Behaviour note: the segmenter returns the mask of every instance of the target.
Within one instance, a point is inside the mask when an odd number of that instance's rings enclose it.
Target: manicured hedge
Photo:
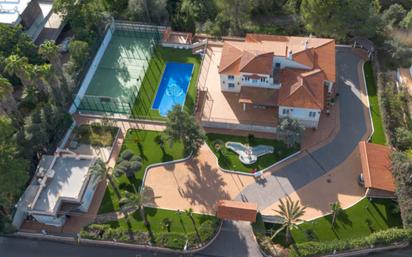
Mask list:
[[[374,247],[393,244],[395,243],[410,242],[412,241],[412,230],[404,229],[400,229],[394,228],[374,233],[366,237],[349,240],[336,240],[327,242],[307,242],[294,245],[297,247],[291,247],[289,252],[291,257],[300,257],[317,255],[322,254],[328,254],[333,253],[334,250],[338,251],[353,250]]]
[[[182,250],[184,247],[186,242],[186,238],[182,233],[170,232],[166,232],[164,233],[160,233],[157,235],[156,242],[157,245],[173,249],[177,249]]]

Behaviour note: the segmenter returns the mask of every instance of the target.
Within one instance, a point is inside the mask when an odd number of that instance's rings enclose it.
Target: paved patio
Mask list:
[[[342,208],[347,208],[359,201],[364,197],[366,190],[358,184],[358,177],[361,172],[361,165],[359,152],[355,149],[350,156],[341,164],[326,174],[311,182],[295,192],[288,195],[294,201],[299,200],[302,205],[306,207],[306,212],[302,219],[306,220],[310,220],[330,213],[330,203],[338,201],[341,205]],[[278,210],[279,201],[277,201],[261,211],[263,215],[274,215],[276,210]]]
[[[221,92],[220,79],[218,71],[218,68],[222,51],[222,47],[218,46],[212,46],[208,48],[207,55],[203,63],[202,72],[207,69],[207,75],[201,85],[201,89],[208,90],[203,100],[201,120],[204,122],[217,122],[235,124],[242,124],[266,126],[276,126],[277,122],[277,116],[278,108],[257,109],[248,104],[246,112],[243,109],[243,105],[239,101],[240,93]]]
[[[222,172],[217,165],[216,158],[207,145],[204,145],[201,149],[198,157],[190,160],[179,163],[164,166],[160,166],[149,169],[145,181],[145,186],[153,189],[156,198],[154,204],[147,204],[150,206],[174,210],[191,208],[196,212],[200,213],[215,214],[217,201],[221,199],[232,199],[242,191],[245,186],[255,182],[254,177]]]

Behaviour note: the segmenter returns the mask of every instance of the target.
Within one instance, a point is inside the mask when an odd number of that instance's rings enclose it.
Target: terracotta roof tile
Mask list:
[[[221,219],[247,221],[254,222],[256,221],[257,209],[257,204],[255,203],[247,203],[235,201],[224,200],[220,200],[218,203],[217,217]]]
[[[318,109],[323,110],[325,103],[325,96],[326,90],[324,85],[325,75],[322,70],[318,69],[310,71],[293,69],[284,69],[281,73],[281,82],[282,86],[279,90],[279,105],[284,106],[302,108]]]
[[[279,104],[286,106],[304,108],[323,109],[325,104],[325,93],[324,80],[336,82],[335,49],[335,39],[304,37],[296,37],[269,35],[253,34],[247,34],[244,42],[240,41],[225,41],[220,62],[219,73],[238,75],[242,72],[258,74],[272,74],[273,56],[281,56],[286,57],[291,50],[293,60],[307,66],[312,71],[293,69],[282,69],[280,76],[282,86],[279,93]]]
[[[268,74],[268,75],[272,74],[273,57],[273,53],[271,52],[267,53],[255,52],[246,51],[243,55],[241,59],[240,66],[240,71],[242,72],[251,73]]]
[[[242,103],[255,104],[269,106],[277,106],[278,104],[278,90],[265,88],[242,86],[241,89],[239,98],[239,102]]]
[[[383,190],[391,192],[395,192],[395,188],[394,179],[392,174],[391,165],[390,155],[392,151],[389,147],[370,143],[366,143],[364,140],[359,143],[359,149],[361,160],[362,170],[364,178],[365,187],[370,188]]]

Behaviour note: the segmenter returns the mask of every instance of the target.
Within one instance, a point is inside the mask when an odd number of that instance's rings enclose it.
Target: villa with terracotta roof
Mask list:
[[[327,111],[327,100],[332,96],[336,79],[335,56],[335,40],[309,37],[299,37],[247,34],[244,41],[224,41],[218,66],[220,89],[228,100],[233,110],[241,108],[244,113],[252,112],[254,116],[259,115],[259,110],[265,115],[266,110],[272,110],[273,116],[266,121],[275,120],[279,118],[288,117],[299,120],[305,127],[312,128],[318,127],[319,120],[322,112]]]

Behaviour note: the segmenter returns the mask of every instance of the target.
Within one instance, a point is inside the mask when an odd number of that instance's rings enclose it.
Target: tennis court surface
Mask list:
[[[114,98],[129,98],[132,92],[137,93],[151,57],[151,50],[154,46],[154,40],[157,33],[144,32],[118,31],[116,29],[109,44],[86,91],[86,95],[91,96],[102,96]]]

